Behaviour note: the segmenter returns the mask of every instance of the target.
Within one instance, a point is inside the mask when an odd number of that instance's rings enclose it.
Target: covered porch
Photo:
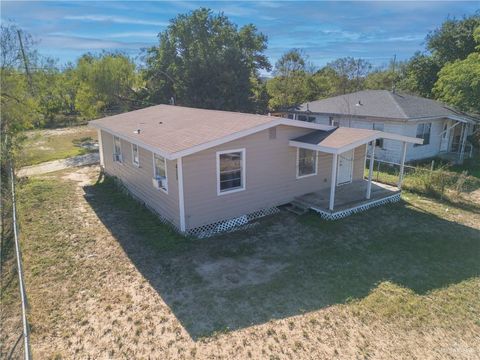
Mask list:
[[[328,131],[318,130],[289,141],[291,146],[332,154],[332,161],[329,187],[316,192],[308,193],[298,197],[291,204],[301,209],[311,209],[317,212],[324,218],[328,220],[335,220],[369,208],[391,202],[399,201],[403,179],[404,165],[406,157],[407,143],[423,144],[423,139],[415,138],[373,130],[346,128],[341,127]],[[400,172],[397,186],[386,185],[372,181],[374,165],[376,139],[385,138],[402,142],[403,148]],[[355,178],[345,176],[349,171],[349,163],[354,161],[352,150],[363,145],[366,146],[370,144],[371,153],[370,154],[372,161],[369,162],[369,171],[367,179]]]
[[[388,185],[372,181],[370,199],[366,199],[366,192],[370,182],[367,180],[359,180],[337,187],[335,193],[334,206],[334,210],[329,210],[330,202],[330,189],[326,189],[316,192],[306,194],[298,197],[294,200],[297,206],[299,205],[305,208],[311,209],[317,212],[324,218],[329,220],[333,220],[345,217],[354,213],[387,203],[399,201],[401,190],[397,187]]]

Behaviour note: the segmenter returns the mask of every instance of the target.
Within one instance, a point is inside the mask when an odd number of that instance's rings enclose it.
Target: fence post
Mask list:
[[[380,161],[377,161],[377,174],[376,181],[379,182],[379,177],[380,165]]]

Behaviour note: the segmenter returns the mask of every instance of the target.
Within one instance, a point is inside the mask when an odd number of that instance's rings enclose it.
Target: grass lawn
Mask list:
[[[85,154],[92,151],[82,145],[97,142],[97,130],[84,126],[49,130],[36,130],[27,133],[27,137],[23,145],[23,149],[19,156],[18,162],[20,166],[25,166],[38,164],[43,162],[71,157]]]
[[[32,346],[35,358],[149,358],[176,359],[206,358],[245,359],[378,358],[382,359],[445,358],[471,359],[478,355],[480,344],[480,205],[457,206],[409,193],[404,194],[403,202],[377,208],[334,222],[323,221],[314,214],[298,216],[285,212],[262,219],[257,225],[246,230],[203,240],[186,239],[174,233],[147,210],[116,189],[111,181],[98,180],[98,167],[85,167],[25,180],[19,187],[20,216],[27,289],[31,308]]]

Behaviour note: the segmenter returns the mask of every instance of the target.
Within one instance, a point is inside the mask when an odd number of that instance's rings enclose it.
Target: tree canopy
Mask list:
[[[260,70],[270,70],[269,61],[263,53],[267,46],[267,37],[259,32],[253,24],[246,25],[239,29],[222,13],[215,15],[211,10],[203,8],[187,14],[180,15],[173,19],[167,29],[159,34],[159,45],[148,49],[145,59],[147,65],[145,73],[150,102],[169,102],[172,97],[178,104],[195,107],[241,111],[251,111],[255,109],[255,91],[254,86],[258,81]]]

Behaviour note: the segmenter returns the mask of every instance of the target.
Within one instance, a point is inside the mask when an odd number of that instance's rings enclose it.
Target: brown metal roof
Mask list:
[[[270,116],[202,109],[165,105],[158,105],[138,110],[129,112],[96,120],[90,122],[91,126],[102,128],[116,135],[134,140],[160,150],[166,153],[175,153],[231,135],[246,130],[278,121],[279,118]],[[137,135],[136,130],[141,130]]]

